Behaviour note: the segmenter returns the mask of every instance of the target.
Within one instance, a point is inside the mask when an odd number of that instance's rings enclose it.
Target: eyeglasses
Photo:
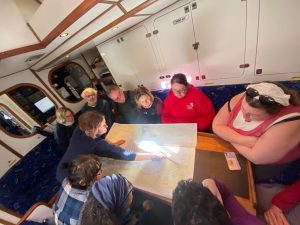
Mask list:
[[[258,91],[256,89],[252,88],[248,88],[247,90],[246,88],[246,96],[251,97],[249,98],[254,98],[258,96],[258,99],[262,105],[270,105],[278,103],[274,100],[275,99],[271,97],[266,95],[260,95]]]

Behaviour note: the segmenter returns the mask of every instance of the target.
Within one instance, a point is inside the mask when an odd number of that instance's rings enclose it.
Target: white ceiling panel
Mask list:
[[[141,16],[137,17],[131,17],[127,19],[119,24],[118,25],[118,29],[116,30],[112,30],[112,29],[107,31],[100,36],[99,36],[93,40],[95,44],[95,45],[99,45],[102,43],[115,36],[138,23],[146,19],[148,17],[146,16]]]
[[[154,14],[161,10],[178,1],[179,0],[160,0],[152,4],[148,7],[142,10],[138,13],[136,14]]]
[[[107,9],[112,5],[109,4],[98,4],[95,6],[85,14],[73,24],[63,32],[61,33],[69,33],[71,36],[80,29],[96,18],[96,17],[100,15]]]
[[[121,2],[121,5],[128,11],[129,11],[133,9],[138,6],[144,2],[146,2],[146,0],[125,0]]]
[[[27,53],[26,53],[12,57],[7,58],[0,60],[0,77],[2,77],[9,74],[15,73],[19,71],[24,70],[28,68],[34,63],[38,60],[34,60],[30,62],[25,62],[25,60],[31,56],[41,54],[45,53],[44,52],[43,50],[36,50],[38,51],[34,51]]]
[[[43,2],[36,12],[29,21],[29,23],[41,40],[45,38],[51,31],[77,7],[84,1],[82,0],[44,0]]]
[[[16,5],[14,1],[7,1],[1,0],[0,3],[1,4],[0,9],[0,52],[6,51],[8,50],[35,44],[39,42],[27,25],[25,20],[24,20],[23,16]]]
[[[37,70],[39,69],[46,64],[50,62],[59,56],[63,54],[68,50],[76,45],[99,30],[112,22],[123,15],[123,13],[118,7],[114,7],[114,8],[96,20],[90,25],[81,31],[75,36],[71,38],[63,45],[57,49],[49,55],[43,60],[32,68]]]

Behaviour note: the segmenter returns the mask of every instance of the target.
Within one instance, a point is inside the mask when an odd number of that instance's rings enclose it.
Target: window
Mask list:
[[[31,133],[30,129],[23,124],[14,117],[13,113],[9,112],[9,110],[5,107],[1,105],[0,106],[0,124],[4,131],[8,132],[10,134],[20,136],[30,135]]]
[[[55,105],[37,86],[25,85],[23,86],[19,86],[7,92],[7,95],[21,108],[26,112],[38,123],[42,126],[51,120],[55,114]]]
[[[57,89],[56,90],[62,98],[70,102],[76,102],[80,100],[81,99],[80,95],[83,90],[88,87],[92,86],[91,80],[90,79],[83,68],[78,64],[74,63],[69,63],[67,64],[62,66],[51,71],[49,75],[49,81],[53,88]]]

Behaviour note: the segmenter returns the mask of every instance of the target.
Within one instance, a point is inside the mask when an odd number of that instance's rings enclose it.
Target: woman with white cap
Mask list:
[[[262,83],[251,84],[246,87],[246,91],[235,96],[222,107],[216,116],[213,122],[213,131],[219,136],[233,145],[239,153],[255,164],[262,164],[285,163],[293,161],[300,157],[300,102],[299,97],[296,91],[289,90],[279,83],[267,82],[260,82]]]

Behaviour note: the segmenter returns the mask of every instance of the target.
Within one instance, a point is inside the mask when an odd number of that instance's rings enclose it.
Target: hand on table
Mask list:
[[[120,140],[119,140],[113,143],[115,145],[119,146],[125,143],[126,141],[122,139]]]
[[[274,205],[270,205],[272,206],[264,213],[264,216],[266,220],[269,225],[289,225],[289,224],[281,209]]]
[[[151,157],[151,159],[155,161],[156,160],[161,160],[167,158],[167,155],[163,153],[153,153]]]

